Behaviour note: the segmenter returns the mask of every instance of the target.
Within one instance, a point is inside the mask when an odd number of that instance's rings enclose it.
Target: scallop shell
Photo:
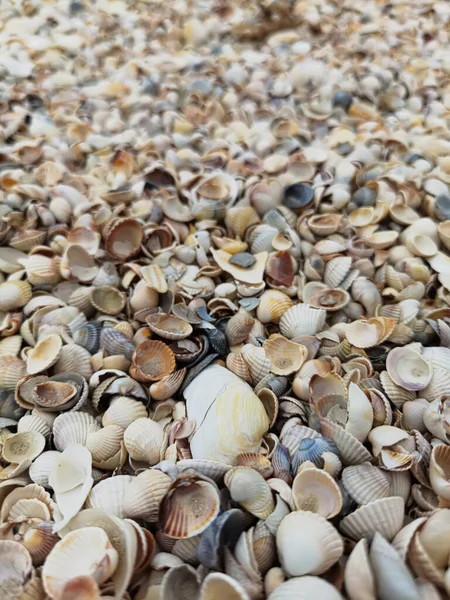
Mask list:
[[[107,315],[117,315],[124,309],[126,302],[125,295],[116,288],[117,287],[106,285],[108,286],[93,287],[91,293],[90,300],[93,307],[98,311]]]
[[[133,480],[126,490],[124,497],[124,511],[127,517],[138,519],[143,519],[147,521],[154,522],[158,521],[159,508],[162,500],[169,488],[172,482],[171,478],[161,471],[154,469],[150,469],[142,472],[136,477]]]
[[[247,312],[239,312],[228,321],[226,326],[225,331],[229,345],[232,346],[245,342],[249,335],[254,325],[254,320]]]
[[[187,473],[178,476],[172,483],[161,503],[159,517],[162,532],[172,538],[181,539],[192,537],[204,531],[217,515],[220,507],[219,492],[217,487],[209,480],[195,474]]]
[[[101,481],[92,488],[86,501],[86,507],[100,509],[110,516],[114,516],[120,518],[125,518],[124,500],[126,491],[134,480],[134,478],[128,475],[117,475]]]
[[[62,599],[65,583],[78,576],[87,575],[92,577],[100,584],[109,579],[117,567],[118,561],[118,554],[103,530],[97,527],[88,527],[69,532],[52,550],[45,561],[42,573],[42,579],[45,590],[50,597],[56,600]]]
[[[368,451],[355,437],[344,430],[338,425],[325,418],[320,419],[322,433],[326,437],[330,438],[336,445],[338,449],[340,457],[344,465],[350,465],[359,464],[363,462],[369,461],[373,458]]]
[[[343,553],[343,542],[341,537],[333,526],[322,517],[314,513],[303,511],[295,511],[284,517],[278,528],[276,535],[276,543],[280,562],[284,571],[288,576],[293,577],[310,574],[320,574],[326,571],[339,560]]]
[[[251,377],[249,368],[247,364],[240,353],[229,353],[226,358],[226,367],[232,372],[240,378],[248,383],[251,383]]]
[[[131,360],[136,345],[122,332],[114,328],[107,327],[101,330],[100,341],[100,347],[109,355],[122,355]]]
[[[191,325],[185,321],[173,315],[169,315],[162,313],[157,313],[148,316],[146,320],[149,327],[154,333],[160,337],[171,340],[177,340],[189,337],[193,330]]]
[[[51,334],[37,343],[37,344],[29,353],[27,359],[27,371],[30,375],[39,373],[46,370],[55,364],[59,357],[62,349],[62,341],[59,335]]]
[[[8,281],[0,284],[0,310],[5,311],[12,311],[24,306],[31,300],[32,292],[30,284],[25,281]]]
[[[148,418],[139,418],[130,424],[125,431],[124,438],[125,446],[131,458],[135,460],[145,462],[151,465],[154,465],[159,462],[164,453],[165,449],[164,445],[165,441],[164,431],[159,423]]]
[[[171,374],[175,368],[175,357],[172,351],[167,345],[162,342],[154,340],[149,340],[143,342],[137,346],[133,355],[132,369],[134,366],[134,378],[140,381],[158,381]]]
[[[263,343],[263,347],[270,362],[270,370],[277,375],[288,375],[299,370],[307,358],[308,352],[306,347],[301,344],[298,344],[287,339],[280,335],[276,335]]]
[[[39,433],[45,437],[51,433],[51,425],[44,419],[37,415],[25,415],[18,421],[17,426],[17,432],[20,433],[27,431],[35,431]]]
[[[149,389],[152,399],[160,401],[165,400],[174,396],[182,384],[186,373],[186,368],[174,371],[174,372],[157,382],[152,384]]]
[[[310,511],[318,514],[328,519],[330,519],[338,515],[342,508],[342,495],[339,487],[331,476],[323,470],[312,468],[305,468],[298,473],[293,482],[292,487],[292,494],[294,505],[297,510]]]
[[[0,387],[8,391],[15,391],[19,382],[26,374],[26,363],[15,356],[0,356]]]
[[[278,290],[267,290],[261,295],[258,307],[257,308],[257,317],[260,322],[264,324],[271,323],[278,323],[285,312],[293,306],[293,302],[290,297]]]
[[[140,270],[143,279],[150,288],[161,294],[166,293],[168,289],[168,285],[164,273],[161,268],[158,264],[156,264],[143,267],[142,266]]]
[[[348,536],[358,541],[364,537],[372,539],[376,532],[381,532],[390,542],[401,528],[403,524],[405,509],[404,499],[397,497],[389,497],[373,501],[359,508],[345,517],[340,523],[339,527],[343,534]]]
[[[315,309],[306,304],[298,304],[284,312],[280,320],[280,330],[282,334],[289,339],[301,336],[314,335],[323,329],[325,323],[326,311],[322,309]]]
[[[358,504],[367,504],[375,500],[391,496],[392,476],[390,472],[383,470],[367,462],[359,465],[350,466],[345,468],[342,473],[342,482],[345,489]]]
[[[91,363],[91,356],[88,350],[77,344],[68,344],[62,347],[57,360],[53,367],[54,374],[77,373],[86,379],[89,379],[93,373],[93,369]]]
[[[144,236],[144,231],[142,225],[136,219],[128,218],[115,221],[109,230],[105,242],[105,247],[107,252],[116,259],[127,260],[139,252]]]
[[[133,422],[140,418],[146,418],[148,415],[145,405],[141,402],[127,396],[115,396],[110,405],[102,416],[102,423],[104,427],[111,425],[117,425],[125,430]]]
[[[241,354],[249,369],[252,381],[255,384],[259,383],[265,376],[269,374],[271,367],[270,361],[265,352],[264,348],[254,346],[251,344],[247,344],[241,349]]]
[[[91,433],[87,436],[86,447],[91,453],[93,466],[106,470],[113,470],[121,466],[125,462],[126,454],[123,450],[123,438],[124,432],[122,428],[116,425],[109,425],[96,432]]]
[[[84,446],[86,444],[87,436],[91,433],[99,430],[100,426],[94,418],[88,413],[77,411],[78,412],[63,413],[56,417],[53,426],[54,445],[58,450],[63,451],[71,444],[80,444]]]
[[[273,511],[275,507],[272,496],[271,490],[260,473],[255,470],[248,467],[235,467],[225,474],[225,484],[228,488],[232,499],[237,502],[249,512],[261,519],[267,518]]]
[[[73,340],[76,344],[81,346],[87,350],[92,354],[94,354],[99,350],[100,346],[101,324],[98,322],[91,322],[87,323],[80,328],[73,332],[72,336]]]

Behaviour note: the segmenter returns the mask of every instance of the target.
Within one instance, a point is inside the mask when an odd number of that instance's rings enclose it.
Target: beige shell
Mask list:
[[[111,403],[103,415],[102,420],[103,426],[114,425],[120,426],[124,430],[133,422],[140,418],[146,418],[148,415],[146,407],[143,403],[128,396],[115,396]]]
[[[87,250],[84,246],[77,244],[70,244],[66,249],[62,258],[60,267],[61,273],[65,279],[74,279],[84,283],[91,282],[96,276],[99,270],[94,258]]]
[[[226,367],[241,379],[247,382],[247,383],[251,383],[251,376],[249,368],[247,364],[241,354],[242,353],[236,353],[230,352],[226,358]]]
[[[328,519],[338,515],[342,508],[342,495],[338,485],[333,478],[329,474],[322,470],[310,468],[305,468],[300,471],[295,478],[292,485],[292,494],[294,505],[297,510],[310,511],[318,514]]]
[[[29,353],[27,357],[27,370],[28,374],[36,374],[46,370],[56,363],[61,352],[62,346],[62,341],[59,335],[54,334],[50,334],[37,343],[37,344]]]
[[[37,415],[25,415],[18,420],[17,428],[17,432],[20,433],[27,431],[34,431],[39,433],[45,437],[51,433],[51,425],[45,420],[41,417]]]
[[[267,290],[261,295],[259,304],[257,308],[257,317],[260,322],[264,324],[271,323],[278,323],[285,312],[293,306],[293,302],[289,296],[278,290]]]
[[[342,483],[345,489],[358,504],[366,504],[372,501],[390,496],[393,475],[389,472],[381,469],[367,462],[359,465],[350,466],[344,469],[342,473]]]
[[[310,574],[320,574],[326,571],[339,560],[343,553],[344,548],[342,538],[333,526],[321,516],[308,511],[295,511],[284,517],[278,528],[276,535],[276,543],[280,562],[283,569],[288,576],[293,577]]]
[[[109,425],[96,432],[89,433],[86,440],[86,447],[90,452],[92,456],[92,463],[94,467],[100,468],[106,470],[113,470],[122,466],[126,459],[126,454],[123,443],[124,430],[118,425]]]
[[[61,452],[52,450],[41,453],[32,463],[29,470],[29,475],[32,481],[43,487],[49,487],[49,478],[52,471],[55,460],[60,456]]]
[[[8,281],[0,284],[0,311],[12,311],[24,306],[29,302],[32,296],[32,292],[30,284],[25,281]]]
[[[15,541],[2,539],[0,542],[0,558],[1,564],[0,577],[2,593],[6,600],[19,598],[23,598],[22,591],[22,587],[28,579],[32,569],[32,562],[31,557],[27,549],[21,544]]]
[[[168,399],[175,395],[183,382],[186,372],[186,368],[183,368],[172,373],[159,381],[152,384],[149,389],[152,398],[159,401]]]
[[[211,252],[215,261],[223,271],[232,275],[235,280],[252,285],[260,284],[263,280],[265,266],[268,258],[268,252],[262,252],[254,254],[256,261],[250,268],[244,268],[231,263],[230,260],[233,255],[223,250],[216,250],[211,247]]]
[[[248,595],[237,581],[228,575],[221,573],[215,572],[209,574],[203,582],[200,591],[199,600],[250,600]]]
[[[132,366],[130,370],[130,374],[139,381],[158,381],[171,374],[175,368],[175,357],[171,349],[165,343],[155,340],[147,340],[138,345],[133,354]]]
[[[306,304],[298,304],[284,312],[280,320],[280,330],[281,334],[290,339],[300,336],[314,335],[322,330],[325,322],[326,314],[326,310],[313,308]]]
[[[62,600],[63,596],[62,592],[66,583],[75,577],[82,575],[88,575],[94,578],[96,582],[100,584],[109,579],[116,569],[118,562],[118,554],[103,530],[97,527],[86,527],[69,532],[52,550],[45,561],[42,573],[42,578],[45,590],[50,597],[55,600]]]
[[[405,506],[404,500],[399,497],[389,497],[373,501],[359,508],[345,517],[340,523],[339,527],[343,534],[348,536],[353,539],[358,540],[364,537],[371,539],[376,532],[381,532],[390,542],[402,527],[404,518]]]
[[[226,326],[225,331],[229,345],[232,346],[245,342],[254,325],[254,320],[247,312],[240,312],[231,317]]]
[[[375,582],[370,563],[370,559],[368,553],[368,542],[364,537],[355,546],[350,555],[346,564],[344,575],[344,580],[347,593],[351,600],[376,600]]]
[[[91,292],[90,299],[92,306],[98,311],[107,315],[117,315],[124,309],[126,302],[125,295],[113,286],[103,286],[99,287],[93,287]]]
[[[134,480],[134,477],[127,475],[117,475],[101,481],[92,488],[86,501],[86,507],[100,509],[108,515],[123,518],[125,517],[124,500],[126,491]]]
[[[247,467],[238,466],[230,470],[226,473],[224,481],[230,492],[231,498],[236,502],[243,506],[247,511],[261,519],[267,518],[273,511],[275,507],[273,500],[272,493],[270,488],[260,473],[254,469]]]
[[[133,310],[136,311],[149,308],[156,308],[158,305],[159,295],[157,291],[149,286],[144,280],[140,280],[136,285],[132,294],[130,298],[130,304]]]
[[[141,267],[140,271],[143,279],[147,284],[150,288],[161,294],[167,292],[168,286],[166,278],[161,268],[158,264],[150,265],[149,266]]]
[[[309,600],[315,598],[322,600],[342,600],[342,597],[336,587],[322,578],[311,576],[293,577],[292,578],[276,587],[274,591],[268,596],[268,600]]]
[[[276,335],[267,340],[263,343],[263,347],[270,362],[270,370],[277,375],[288,375],[299,370],[307,358],[308,354],[308,350],[304,345],[293,342],[280,335]]]
[[[164,431],[160,424],[148,418],[139,418],[129,425],[125,431],[124,438],[125,446],[129,454],[132,459],[154,465],[159,462],[164,454],[165,448],[165,438]]]
[[[57,410],[72,399],[77,394],[77,390],[75,386],[65,382],[51,381],[49,380],[36,385],[33,391],[33,399],[36,406],[50,411]]]
[[[19,382],[26,374],[26,363],[17,357],[13,356],[0,356],[0,387],[9,391],[15,391]]]
[[[424,389],[429,384],[433,374],[432,365],[415,350],[407,346],[392,349],[389,353],[386,362],[386,369],[391,379],[399,386],[410,391],[416,391]]]
[[[136,219],[128,218],[115,221],[109,230],[105,242],[105,247],[108,253],[116,259],[125,260],[133,256],[139,252],[144,235],[143,227]]]
[[[430,482],[433,490],[437,495],[448,503],[450,500],[450,447],[444,444],[439,444],[433,448],[430,459],[429,474]]]
[[[13,463],[20,463],[25,460],[32,460],[42,453],[45,447],[45,437],[36,431],[25,431],[25,432],[13,434],[7,437],[3,444],[2,453],[2,457],[6,462]]]
[[[149,328],[158,336],[166,339],[173,340],[183,339],[191,335],[193,330],[191,325],[187,322],[174,315],[170,315],[162,313],[157,313],[148,316],[146,320]]]
[[[172,482],[170,477],[164,473],[156,469],[149,469],[140,473],[131,483],[125,491],[124,502],[124,510],[127,517],[138,519],[143,519],[150,522],[156,522],[158,518],[160,503],[167,492]]]
[[[77,411],[78,412],[62,413],[56,418],[53,425],[53,433],[55,446],[58,450],[63,451],[71,444],[78,444],[85,445],[88,434],[99,430],[100,426],[94,418],[88,413]]]
[[[248,367],[253,384],[259,383],[265,376],[269,374],[271,367],[270,361],[265,352],[264,348],[254,346],[251,344],[247,344],[241,349],[241,354]]]
[[[219,490],[213,482],[194,473],[186,473],[178,476],[173,482],[161,502],[159,516],[159,520],[162,532],[172,538],[181,539],[193,537],[205,530],[218,514],[220,506]]]

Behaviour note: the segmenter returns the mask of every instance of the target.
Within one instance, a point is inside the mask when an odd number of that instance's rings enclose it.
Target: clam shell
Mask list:
[[[132,366],[136,367],[133,377],[139,381],[158,381],[171,374],[175,368],[175,357],[172,351],[167,345],[162,342],[154,340],[150,340],[142,342],[134,351]]]
[[[134,312],[141,310],[151,308],[156,308],[158,305],[159,295],[157,291],[151,287],[144,281],[140,280],[136,285],[132,294],[130,298],[130,305]]]
[[[136,477],[126,489],[124,497],[124,511],[127,517],[138,519],[142,519],[152,522],[156,522],[158,518],[160,503],[167,492],[172,482],[171,478],[161,471],[154,469],[150,469],[142,472]]]
[[[252,381],[255,384],[259,383],[265,376],[269,374],[271,367],[270,359],[266,355],[264,348],[254,346],[251,344],[247,344],[241,349],[241,354],[249,369]]]
[[[134,477],[127,475],[117,475],[101,481],[94,486],[87,497],[86,504],[86,508],[95,508],[100,509],[110,516],[114,516],[120,518],[126,517],[124,503],[125,494],[130,485],[134,481]]]
[[[47,488],[49,485],[49,478],[55,462],[61,453],[57,451],[46,451],[41,454],[34,460],[29,469],[29,475],[32,481],[40,486]]]
[[[42,573],[42,579],[45,590],[50,597],[56,600],[62,599],[65,584],[75,577],[85,575],[93,577],[97,583],[104,583],[114,572],[118,563],[118,554],[103,530],[96,527],[88,527],[69,532],[52,550],[45,561]]]
[[[232,499],[237,502],[253,515],[261,519],[267,518],[273,511],[275,507],[272,496],[271,490],[260,473],[253,469],[246,467],[235,467],[226,473],[224,481],[230,492]]]
[[[148,414],[144,404],[141,402],[127,396],[115,396],[110,405],[102,416],[102,423],[104,427],[111,425],[117,425],[125,430],[133,422],[140,418],[146,418]]]
[[[225,474],[231,469],[231,465],[227,465],[222,463],[208,460],[196,459],[183,459],[177,462],[178,469],[182,472],[186,470],[193,469],[198,473],[213,480],[218,484],[222,482]]]
[[[32,561],[28,550],[21,544],[15,541],[9,540],[0,540],[0,557],[2,564],[2,587],[6,598],[11,595],[12,598],[17,598],[22,591],[22,586],[29,577],[32,569]]]
[[[280,330],[282,334],[289,339],[301,336],[314,335],[323,329],[326,316],[326,311],[322,309],[315,309],[306,304],[298,304],[284,312],[280,320]]]
[[[339,527],[343,534],[348,536],[358,541],[364,537],[372,539],[376,532],[381,532],[389,541],[393,539],[403,525],[405,507],[404,500],[399,497],[389,497],[373,501],[359,508],[355,511],[347,516],[340,522]]]
[[[75,386],[69,383],[48,380],[50,381],[38,383],[33,390],[33,398],[35,405],[49,411],[61,410],[63,406],[76,396],[77,390]]]
[[[223,250],[216,250],[211,247],[211,252],[215,262],[216,262],[223,271],[232,275],[235,280],[252,285],[256,285],[262,282],[266,263],[268,256],[268,252],[258,252],[254,253],[255,262],[252,266],[247,268],[241,267],[229,262],[234,256]]]
[[[278,323],[285,312],[293,306],[293,302],[290,297],[278,290],[267,290],[261,295],[258,307],[257,308],[257,317],[260,322],[264,324],[271,323]]]
[[[56,417],[53,426],[54,445],[59,451],[63,451],[71,444],[80,444],[84,446],[86,444],[87,436],[91,433],[99,430],[100,426],[94,418],[88,413],[77,411],[78,412],[63,413]]]
[[[93,287],[91,292],[90,299],[92,306],[99,312],[109,315],[118,315],[124,308],[126,303],[126,299],[123,293],[119,291],[116,287],[110,286],[101,286],[99,287]]]
[[[391,379],[399,386],[410,391],[417,391],[426,388],[432,378],[433,372],[431,364],[426,360],[417,352],[408,346],[401,348],[394,348],[389,353],[386,362],[386,369]]]
[[[98,322],[91,322],[87,323],[73,333],[72,337],[75,343],[81,346],[90,352],[91,354],[95,354],[99,350],[100,346],[101,324]]]
[[[36,415],[26,415],[20,419],[17,424],[17,432],[19,433],[27,431],[35,431],[39,433],[45,437],[51,433],[51,425],[41,417]]]
[[[264,342],[263,347],[270,362],[270,370],[277,375],[288,375],[299,370],[306,359],[308,354],[307,348],[301,344],[298,344],[287,339],[282,336],[277,335]]]
[[[100,347],[109,355],[124,355],[126,358],[131,360],[136,345],[122,332],[113,328],[107,327],[101,330],[100,341]]]
[[[343,553],[343,542],[341,537],[333,526],[327,522],[325,518],[313,513],[304,511],[296,511],[285,516],[278,528],[276,535],[276,543],[280,562],[284,571],[289,577],[293,577],[310,574],[320,574],[326,571],[339,560]]]
[[[254,325],[254,320],[247,312],[239,312],[228,321],[226,326],[225,331],[229,345],[232,346],[245,342],[249,335]]]
[[[67,344],[61,348],[58,359],[54,365],[53,370],[55,374],[76,373],[88,380],[93,374],[93,369],[91,363],[91,354],[84,348],[76,344]]]
[[[154,333],[160,337],[171,340],[176,340],[183,339],[191,335],[193,330],[191,325],[185,321],[173,315],[169,315],[162,313],[157,313],[148,316],[146,320],[149,327]]]
[[[274,470],[270,461],[268,458],[261,454],[253,453],[247,452],[249,453],[242,453],[237,456],[238,466],[241,466],[251,468],[255,470],[262,475],[264,479],[268,479],[272,474]],[[278,444],[277,448],[282,445]]]
[[[20,359],[14,356],[0,356],[0,387],[8,391],[15,391],[19,382],[26,374],[26,363]]]
[[[297,510],[310,511],[318,514],[328,519],[338,515],[342,508],[342,495],[339,487],[331,476],[324,471],[313,468],[306,468],[298,473],[293,482],[292,487],[292,494],[294,505]]]
[[[192,537],[204,531],[217,515],[220,507],[219,492],[217,487],[211,481],[194,474],[187,473],[178,476],[172,483],[160,505],[159,520],[162,532],[172,538],[181,539]]]
[[[304,576],[302,577],[294,577],[276,587],[274,591],[268,596],[268,600],[308,600],[312,598],[319,598],[322,600],[342,600],[342,596],[335,587],[322,578],[311,576]],[[361,597],[360,600],[370,600],[365,598]]]
[[[432,489],[439,497],[446,501],[450,501],[450,448],[444,444],[439,444],[433,448],[430,459],[429,476]]]
[[[32,460],[44,451],[46,441],[44,436],[36,431],[26,431],[21,433],[17,433],[9,436],[3,441],[2,456],[3,460],[10,463],[20,463],[25,460]]]
[[[31,300],[32,292],[30,284],[25,281],[8,281],[0,284],[0,310],[5,311],[12,311],[24,306]]]
[[[345,489],[358,504],[367,504],[375,500],[391,496],[392,476],[390,472],[381,469],[367,462],[357,465],[346,467],[342,473],[342,482]]]
[[[125,431],[124,438],[125,446],[131,458],[135,460],[145,462],[154,465],[159,462],[165,451],[165,438],[164,431],[160,424],[148,418],[139,418],[129,425]]]
[[[232,372],[240,378],[248,383],[251,383],[251,376],[249,368],[247,364],[240,353],[229,353],[226,358],[226,367]]]
[[[56,363],[60,355],[62,348],[62,340],[57,334],[51,334],[37,343],[37,344],[29,353],[27,359],[27,373],[31,375],[39,373],[46,370]]]
[[[106,470],[112,470],[121,466],[125,461],[126,455],[123,451],[123,437],[124,433],[122,428],[116,425],[109,425],[96,432],[91,433],[87,436],[86,443],[86,447],[91,453],[93,466]]]
[[[370,461],[372,457],[366,448],[352,435],[345,431],[338,425],[325,418],[320,419],[321,428],[323,435],[331,439],[336,444],[339,454],[339,456],[344,465],[350,465],[359,464],[366,461]]]
[[[169,570],[164,577],[161,587],[161,591],[162,597],[168,600],[174,600],[178,598],[188,600],[197,600],[200,585],[197,573],[193,568],[187,565],[180,565]]]
[[[372,600],[376,599],[375,585],[375,581],[370,562],[368,551],[368,542],[364,537],[355,546],[350,555],[346,564],[344,575],[345,588],[351,600]]]
[[[116,259],[126,260],[139,252],[143,240],[144,234],[142,225],[136,219],[128,218],[116,220],[109,230],[105,242],[105,247],[107,252]]]

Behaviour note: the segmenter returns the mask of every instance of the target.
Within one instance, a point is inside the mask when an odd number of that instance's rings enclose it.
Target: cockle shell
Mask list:
[[[269,374],[271,366],[270,360],[267,355],[263,347],[257,347],[251,344],[246,344],[241,351],[241,355],[248,367],[252,381],[256,386],[263,378]]]
[[[335,587],[322,578],[311,576],[304,576],[300,577],[294,577],[276,587],[268,597],[268,600],[308,600],[311,598],[319,598],[322,600],[342,600],[342,596]]]
[[[270,362],[270,370],[277,375],[288,375],[299,370],[306,359],[308,354],[307,348],[301,344],[298,344],[287,339],[280,335],[276,335],[267,340],[263,343],[263,347]]]
[[[326,571],[339,560],[343,553],[343,541],[336,529],[321,516],[307,511],[294,511],[285,517],[279,525],[276,535],[276,541],[279,558],[284,571],[288,576],[293,577],[310,574],[320,574]]]
[[[310,511],[318,514],[328,519],[332,518],[341,512],[342,505],[342,495],[338,485],[330,475],[324,471],[316,468],[306,468],[299,471],[292,484],[292,493],[294,505],[297,510]]]
[[[325,322],[326,314],[326,310],[313,308],[306,304],[298,304],[284,312],[280,320],[280,330],[282,334],[289,339],[301,336],[314,335],[322,330]]]
[[[99,430],[100,426],[94,418],[88,413],[79,411],[60,414],[55,420],[53,426],[54,445],[58,450],[63,451],[67,448],[69,444],[78,444],[85,445],[87,437],[90,433]]]
[[[103,415],[102,420],[103,427],[110,425],[118,425],[124,430],[133,422],[140,418],[146,418],[148,414],[144,404],[139,401],[127,396],[115,396],[111,403]]]
[[[164,454],[165,448],[165,440],[164,431],[159,423],[148,418],[139,418],[131,423],[125,431],[124,438],[125,446],[131,458],[135,460],[145,462],[153,466],[160,461]]]
[[[433,370],[431,364],[416,351],[410,347],[407,346],[402,348],[394,348],[389,352],[386,363],[387,372],[391,378],[397,385],[410,391],[416,391],[424,389],[429,384],[433,374]]]
[[[267,290],[261,295],[259,304],[257,308],[257,317],[260,322],[264,324],[271,323],[269,322],[277,323],[286,311],[292,307],[293,305],[291,298],[282,292],[277,290]]]
[[[171,340],[183,339],[189,336],[192,332],[192,326],[175,315],[169,315],[162,313],[156,313],[147,317],[147,323],[150,329],[160,337]]]
[[[352,551],[346,564],[344,575],[344,580],[347,592],[351,600],[374,600],[376,597],[374,576],[372,572],[368,551],[368,541],[363,537],[356,545]]]
[[[58,360],[62,347],[62,341],[59,335],[54,334],[50,334],[39,342],[29,353],[27,359],[27,371],[29,375],[39,373],[51,367]]]
[[[171,349],[165,343],[155,340],[148,340],[139,344],[134,352],[132,364],[133,374],[134,378],[140,381],[158,381],[171,374],[175,368],[175,357]]]
[[[184,390],[187,407],[187,416],[196,422],[196,429],[190,441],[190,445],[193,458],[212,460],[232,465],[236,464],[237,455],[244,452],[258,452],[262,441],[262,437],[269,427],[269,420],[261,402],[248,385],[229,371],[217,365],[206,367]]]
[[[127,218],[125,219],[117,220],[109,230],[105,242],[105,248],[114,258],[118,259],[125,260],[133,256],[139,252],[144,235],[143,226],[135,219]]]
[[[450,447],[444,444],[439,444],[433,448],[430,459],[429,474],[430,482],[433,490],[439,498],[441,498],[448,503],[450,502]]]
[[[389,497],[373,501],[363,506],[346,516],[340,523],[339,528],[346,535],[356,540],[366,537],[371,539],[377,532],[381,532],[390,542],[402,527],[403,523],[405,507],[404,500],[399,497]]]
[[[275,507],[272,496],[271,490],[261,474],[254,469],[247,467],[235,467],[225,474],[225,482],[230,492],[232,499],[242,505],[247,511],[261,519],[267,518],[273,511]]]
[[[36,431],[26,431],[21,433],[17,433],[9,436],[3,441],[2,456],[3,460],[10,463],[20,463],[25,460],[33,460],[43,451],[46,443],[44,436]]]
[[[96,508],[100,509],[110,516],[115,516],[119,518],[125,518],[124,500],[127,489],[134,480],[133,476],[125,475],[117,475],[98,482],[91,490],[87,498],[86,503],[86,508]]]
[[[152,522],[156,522],[158,518],[160,504],[164,496],[167,492],[172,482],[171,478],[164,473],[156,469],[147,469],[139,474],[131,483],[125,491],[124,500],[124,510],[127,517],[143,519]]]
[[[0,284],[0,310],[5,311],[12,311],[24,306],[31,300],[32,292],[30,284],[25,281],[8,281]]]

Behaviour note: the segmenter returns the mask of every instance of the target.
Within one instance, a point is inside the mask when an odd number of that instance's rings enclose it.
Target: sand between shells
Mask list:
[[[396,2],[308,0],[165,2],[4,1],[0,11],[0,594],[6,600],[343,600],[444,600],[450,596],[450,167],[449,4],[442,2]]]

